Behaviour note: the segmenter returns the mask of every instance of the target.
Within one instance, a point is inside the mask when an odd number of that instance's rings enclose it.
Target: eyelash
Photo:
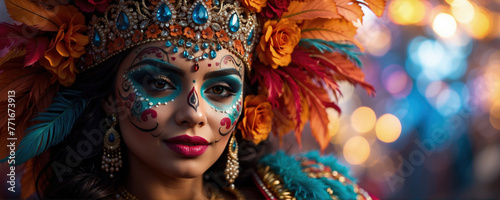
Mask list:
[[[205,93],[212,94],[215,96],[211,98],[217,98],[221,100],[228,98],[232,96],[235,96],[235,92],[233,88],[227,84],[223,83],[219,83],[212,86],[206,90],[205,89]],[[222,90],[221,94],[217,94],[214,92],[212,91],[217,87],[221,87],[223,91]]]
[[[171,89],[175,90],[176,88],[169,78],[163,75],[152,75],[148,74],[143,77],[142,84],[145,90],[155,93],[160,93],[166,90],[171,90]],[[161,81],[163,81],[165,82],[160,84],[164,84],[163,88],[157,88],[156,85],[151,85],[157,83]]]

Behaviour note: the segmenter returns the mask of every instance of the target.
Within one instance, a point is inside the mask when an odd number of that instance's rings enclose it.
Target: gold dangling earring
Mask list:
[[[229,144],[228,152],[227,156],[228,155],[225,172],[227,182],[229,183],[229,186],[228,186],[230,190],[234,190],[235,189],[234,182],[239,172],[238,150],[238,145],[235,136],[234,132],[233,131]]]
[[[114,171],[118,172],[122,165],[121,153],[120,148],[120,137],[118,133],[114,127],[116,124],[116,118],[114,114],[110,114],[112,115],[108,115],[109,120],[113,122],[109,123],[110,127],[104,136],[104,141],[103,150],[104,148],[102,159],[102,164],[101,168],[109,173],[110,178],[114,178]]]

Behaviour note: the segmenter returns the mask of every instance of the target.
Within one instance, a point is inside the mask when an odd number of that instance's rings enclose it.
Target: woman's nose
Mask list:
[[[179,105],[178,112],[176,112],[176,123],[181,126],[193,127],[198,126],[203,126],[207,123],[206,115],[205,111],[200,107],[200,103],[199,92],[193,87],[187,95],[185,100],[181,100]]]

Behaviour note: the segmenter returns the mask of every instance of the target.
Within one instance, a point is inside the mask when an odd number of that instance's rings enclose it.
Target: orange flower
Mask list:
[[[207,27],[206,29],[202,31],[202,37],[205,39],[212,39],[214,34],[214,33],[210,27]]]
[[[155,6],[159,3],[159,0],[150,0],[150,3]]]
[[[233,46],[236,50],[236,51],[242,55],[244,55],[244,49],[242,44],[240,40],[235,40],[233,44]]]
[[[195,35],[195,34],[194,30],[189,27],[186,27],[184,30],[184,31],[183,35],[187,38],[189,38],[193,39]]]
[[[59,30],[55,38],[51,40],[48,50],[44,54],[44,59],[42,59],[41,65],[54,74],[62,85],[66,86],[70,86],[74,81],[76,71],[74,58],[80,58],[85,52],[85,47],[89,42],[88,36],[83,34],[87,29],[84,16],[80,13],[76,7],[59,5],[54,10],[56,15],[61,19],[61,23],[59,25]]]
[[[132,40],[132,41],[137,42],[139,42],[143,40],[143,33],[142,35],[141,31],[137,30],[136,29],[133,35]]]
[[[221,41],[228,42],[229,40],[228,34],[223,30],[218,31],[220,32],[216,32],[216,36],[217,36],[219,41]]]
[[[169,26],[170,30],[170,35],[176,37],[174,36],[178,36],[182,34],[183,33],[182,30],[181,26],[176,24],[177,25],[173,25]]]
[[[124,44],[125,42],[124,38],[120,37],[116,39],[113,42],[113,48],[116,52],[117,51],[124,48]]]
[[[251,11],[258,12],[256,13],[261,12],[262,8],[267,6],[267,0],[240,0],[240,1],[243,5],[245,7]]]
[[[161,32],[161,31],[158,26],[159,25],[154,24],[152,25],[150,25],[147,30],[146,33],[147,38],[157,38],[157,37]]]
[[[173,4],[177,1],[175,0],[168,0],[170,4],[171,3]]]
[[[274,116],[271,105],[268,101],[265,95],[259,94],[261,95],[249,95],[245,97],[244,108],[244,116],[238,127],[242,132],[243,138],[258,144],[262,141],[267,139],[272,127],[272,120]]]
[[[204,0],[205,5],[209,8],[213,7],[212,6],[212,0]]]
[[[287,66],[291,61],[291,54],[299,42],[300,38],[300,34],[301,30],[293,21],[286,19],[281,19],[279,22],[275,20],[266,21],[262,30],[262,34],[260,42],[257,48],[258,58],[266,65],[270,65],[273,69],[277,69],[280,66]]]

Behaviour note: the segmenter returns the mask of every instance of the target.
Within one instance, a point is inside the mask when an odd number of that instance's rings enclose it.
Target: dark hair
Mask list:
[[[103,139],[106,129],[103,124],[106,120],[106,115],[101,103],[106,100],[115,87],[116,76],[121,59],[132,51],[128,50],[113,57],[100,65],[78,75],[72,89],[83,91],[82,95],[88,102],[82,116],[76,120],[71,132],[64,141],[52,148],[50,154],[50,159],[36,179],[36,186],[37,194],[43,198],[86,199],[105,199],[114,198],[120,185],[126,181],[128,168],[128,154],[122,154],[123,166],[119,172],[115,172],[115,178],[109,178],[109,174],[104,172],[101,168],[101,159],[103,148]],[[240,178],[237,179],[237,183],[244,185],[253,181],[245,180],[249,178],[247,171],[253,169],[257,161],[267,149],[267,142],[263,143],[257,147],[250,142],[242,141],[241,134],[236,134],[239,145],[239,156],[241,169]],[[227,185],[224,173],[227,151],[227,147],[218,160],[204,173],[204,179],[217,188],[222,188]],[[254,93],[248,81],[245,85],[245,93]],[[121,152],[128,152],[123,141],[121,145]]]

